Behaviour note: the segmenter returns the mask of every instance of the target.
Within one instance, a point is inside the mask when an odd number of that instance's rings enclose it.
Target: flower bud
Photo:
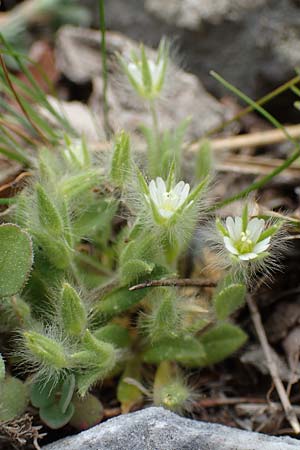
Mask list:
[[[64,348],[62,344],[48,337],[36,332],[32,331],[24,332],[25,345],[39,363],[44,364],[51,367],[55,369],[60,369],[68,367],[68,362],[65,353]]]
[[[87,321],[87,316],[85,308],[79,296],[73,287],[68,284],[69,283],[64,283],[61,295],[61,316],[64,328],[65,333],[71,336],[80,336],[84,331],[86,327]]]
[[[165,40],[162,40],[160,44],[158,55],[155,61],[147,57],[144,47],[141,46],[140,56],[133,52],[131,61],[127,63],[123,58],[119,57],[120,63],[132,86],[138,95],[148,100],[153,100],[159,96],[164,84],[169,55],[169,49]]]
[[[188,402],[191,398],[191,392],[178,369],[177,366],[170,362],[164,361],[159,366],[155,374],[153,398],[155,406],[162,406],[172,411],[180,412],[187,407]]]
[[[78,168],[82,168],[90,166],[90,156],[86,144],[85,140],[76,140],[72,142],[68,137],[65,137],[66,145],[67,145],[63,153],[68,163],[78,167]]]

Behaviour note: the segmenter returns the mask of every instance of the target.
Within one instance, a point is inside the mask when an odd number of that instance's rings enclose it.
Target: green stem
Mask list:
[[[160,148],[160,134],[158,118],[155,102],[154,100],[150,100],[149,102],[149,106],[151,114],[152,120],[152,125],[154,133],[154,139],[153,154],[151,154],[151,147],[149,147],[149,151],[148,160],[151,166],[151,171],[153,175],[157,175],[160,171],[160,167],[158,167]]]
[[[291,88],[300,81],[300,75],[297,76],[288,81],[272,91],[255,102],[256,104],[261,106],[265,104],[277,96],[281,94],[287,90]],[[227,126],[236,121],[240,119],[255,109],[252,105],[250,105],[244,109],[232,118],[211,130],[204,137],[208,137],[223,130]]]
[[[11,198],[0,198],[0,205],[10,205],[16,203],[16,199],[13,197]]]
[[[106,32],[105,17],[105,13],[104,0],[99,0],[99,14],[101,38],[101,53],[102,67],[103,89],[102,93],[103,97],[103,111],[104,129],[106,136],[107,140],[109,140],[112,134],[112,128],[109,121],[109,108],[107,96],[108,82],[107,56],[106,45]]]
[[[222,201],[215,204],[210,210],[215,210],[242,198],[248,195],[249,193],[262,187],[287,168],[300,156],[300,150],[299,143],[291,136],[283,125],[275,118],[263,108],[245,94],[222,78],[222,77],[214,72],[211,72],[212,76],[216,79],[232,92],[242,99],[261,114],[271,123],[277,128],[281,130],[285,135],[289,141],[293,143],[296,149],[294,153],[283,163],[268,174],[256,182],[255,182],[239,193],[228,198]]]

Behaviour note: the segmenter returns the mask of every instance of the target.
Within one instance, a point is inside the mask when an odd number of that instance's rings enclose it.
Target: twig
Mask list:
[[[179,279],[173,278],[175,279],[167,279],[153,280],[138,284],[133,286],[129,288],[129,291],[134,291],[140,289],[148,288],[153,287],[166,287],[170,286],[170,287],[174,286],[181,287],[199,287],[203,288],[210,287],[215,287],[216,283],[208,280],[190,279],[189,278],[183,279]]]
[[[274,383],[285,413],[286,417],[293,429],[296,434],[300,433],[300,427],[298,419],[296,414],[292,406],[288,397],[284,386],[278,372],[278,368],[273,358],[271,353],[270,348],[262,322],[260,314],[254,299],[251,295],[247,295],[247,302],[251,315],[252,320],[263,351],[265,356],[269,371]]]
[[[226,397],[222,398],[216,397],[218,398],[210,398],[202,399],[194,403],[195,406],[200,406],[204,408],[209,408],[218,406],[233,405],[239,404],[241,403],[258,404],[262,404],[266,405],[266,402],[264,398],[246,397],[236,397],[228,398]]]

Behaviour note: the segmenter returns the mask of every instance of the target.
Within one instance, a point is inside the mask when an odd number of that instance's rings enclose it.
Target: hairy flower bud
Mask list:
[[[68,283],[64,283],[63,288],[61,294],[61,316],[65,333],[71,336],[80,336],[84,331],[86,327],[87,321],[87,316],[86,311],[84,305],[81,300],[75,289]]]
[[[44,364],[51,367],[55,369],[62,369],[68,367],[68,361],[64,349],[63,345],[55,340],[41,334],[33,331],[29,331],[24,333],[25,346],[31,352],[34,357],[39,363]]]

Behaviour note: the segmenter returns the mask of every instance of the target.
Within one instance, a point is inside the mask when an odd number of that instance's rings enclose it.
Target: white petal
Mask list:
[[[149,185],[149,190],[151,198],[156,205],[160,204],[159,203],[159,199],[157,195],[157,188],[154,180],[151,180],[150,184]]]
[[[249,238],[254,242],[256,242],[261,234],[263,230],[265,225],[265,221],[262,219],[254,218],[250,220],[248,224],[247,229],[250,233]]]
[[[180,182],[176,184],[177,185],[173,188],[172,192],[177,195],[180,196],[185,185],[184,181],[180,181]]]
[[[240,217],[235,217],[235,221],[234,228],[236,237],[237,235],[236,239],[240,239],[242,231],[243,226],[242,222],[242,218]]]
[[[156,183],[158,191],[162,194],[166,192],[166,186],[164,181],[161,177],[157,177],[156,179]]]
[[[184,203],[184,202],[187,198],[189,194],[190,188],[190,186],[187,182],[184,186],[184,187],[181,194],[181,204]]]
[[[231,217],[227,217],[226,222],[226,227],[229,233],[229,235],[233,240],[237,240],[241,238],[240,237],[241,232],[238,233],[236,230],[236,227],[234,219]]]
[[[224,243],[227,250],[231,253],[235,255],[238,255],[239,253],[235,247],[234,247],[230,238],[225,236],[223,239],[224,239]]]
[[[268,248],[270,244],[271,237],[267,237],[267,238],[256,244],[254,248],[253,247],[253,252],[256,252],[258,254],[263,252],[268,249]]]
[[[251,253],[253,252],[244,254],[237,256],[240,258],[238,259],[245,260],[249,260],[257,258],[258,255],[255,253]]]
[[[140,85],[143,84],[142,81],[142,76],[140,68],[134,63],[133,64],[132,62],[128,64],[128,70],[136,82],[136,83]]]

